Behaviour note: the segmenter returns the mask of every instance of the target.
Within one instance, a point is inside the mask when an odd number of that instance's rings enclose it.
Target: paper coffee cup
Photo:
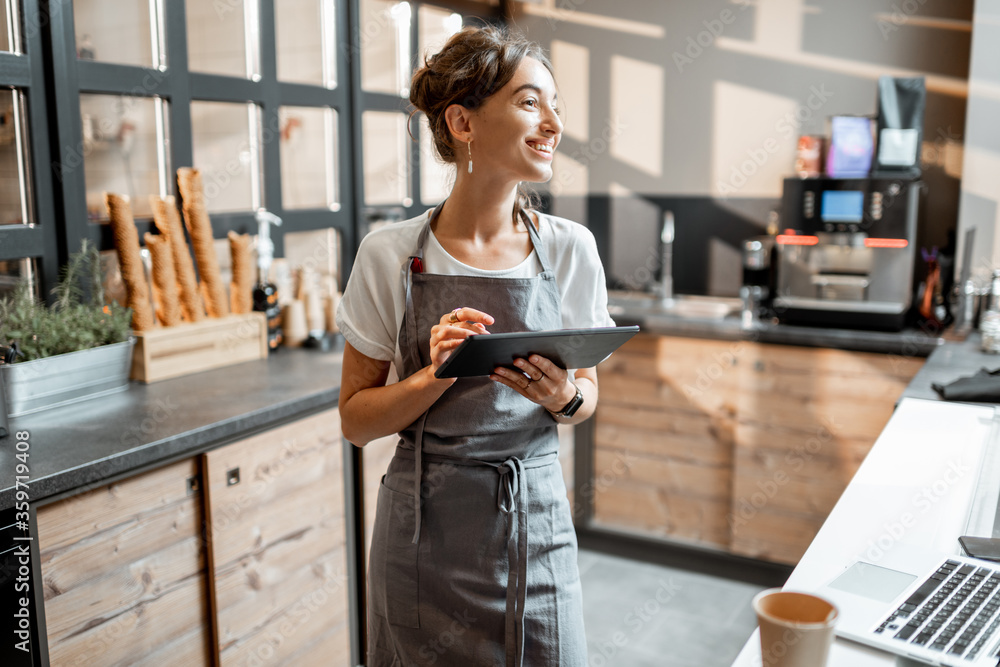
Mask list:
[[[776,588],[763,591],[754,597],[752,604],[760,625],[762,667],[822,667],[826,665],[838,612],[833,604],[817,596],[805,593],[785,591]]]

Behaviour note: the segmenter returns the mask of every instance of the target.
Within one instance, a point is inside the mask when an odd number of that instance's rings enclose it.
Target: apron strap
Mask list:
[[[539,232],[535,227],[526,211],[521,210],[520,214],[525,225],[528,230],[530,238],[543,272],[551,272],[549,258],[544,246],[541,241]],[[541,214],[536,213],[539,217],[541,223]]]
[[[428,216],[427,222],[422,228],[418,237],[415,253],[406,259],[403,269],[405,276],[405,304],[404,318],[410,342],[406,351],[410,367],[416,369],[422,366],[417,345],[417,330],[412,297],[412,278],[415,262],[423,271],[422,262],[424,246],[429,232],[431,223],[443,206],[443,201]],[[425,424],[429,410],[422,414],[416,425],[414,448],[415,469],[414,484],[414,499],[415,521],[412,543],[416,545],[419,541],[421,523],[422,445]]]
[[[506,667],[521,667],[523,659],[524,637],[524,610],[526,594],[528,547],[528,482],[523,462],[516,457],[510,457],[496,468],[500,476],[497,502],[498,508],[507,515],[508,577],[506,600],[505,637]],[[515,534],[511,515],[516,513],[517,529]]]

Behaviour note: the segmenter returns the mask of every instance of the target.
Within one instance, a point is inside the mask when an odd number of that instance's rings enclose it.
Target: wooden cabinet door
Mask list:
[[[333,667],[350,664],[348,617],[348,587],[341,433],[338,411],[328,410],[214,450],[204,455],[212,596],[217,629],[217,650],[222,667],[256,664]]]
[[[188,479],[198,477],[198,460],[186,460],[38,508],[37,521],[44,595],[48,649],[51,665],[151,666],[212,664],[205,571],[205,547],[202,537],[202,502],[200,492],[189,490]]]
[[[595,523],[607,526],[628,529],[727,548],[729,544],[728,515],[730,511],[735,411],[739,388],[740,359],[750,344],[737,341],[716,341],[639,334],[599,366],[600,401],[595,418],[594,476],[588,489],[593,495]]]
[[[890,418],[897,400],[924,361],[917,358],[830,349],[756,344],[742,368],[744,390],[740,393],[733,480],[732,551],[738,554],[792,564],[798,562]]]

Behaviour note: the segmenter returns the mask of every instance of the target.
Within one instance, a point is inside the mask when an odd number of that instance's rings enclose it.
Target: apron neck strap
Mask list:
[[[519,214],[529,234],[530,239],[539,261],[543,272],[550,272],[550,262],[539,233],[527,212],[521,208]],[[425,245],[433,222],[440,213],[445,202],[441,202],[427,215],[427,219],[418,236],[415,251],[408,261],[415,257],[422,259]]]

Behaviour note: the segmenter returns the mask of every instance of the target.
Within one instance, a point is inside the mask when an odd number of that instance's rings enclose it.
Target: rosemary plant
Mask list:
[[[104,304],[103,278],[99,250],[85,239],[79,252],[73,253],[61,271],[59,282],[52,291],[55,300],[50,308],[35,296],[28,281],[22,279],[13,293],[0,299],[0,340],[4,343],[17,342],[25,361],[126,341],[130,334],[131,310],[116,303]],[[86,296],[82,285],[87,285]]]

